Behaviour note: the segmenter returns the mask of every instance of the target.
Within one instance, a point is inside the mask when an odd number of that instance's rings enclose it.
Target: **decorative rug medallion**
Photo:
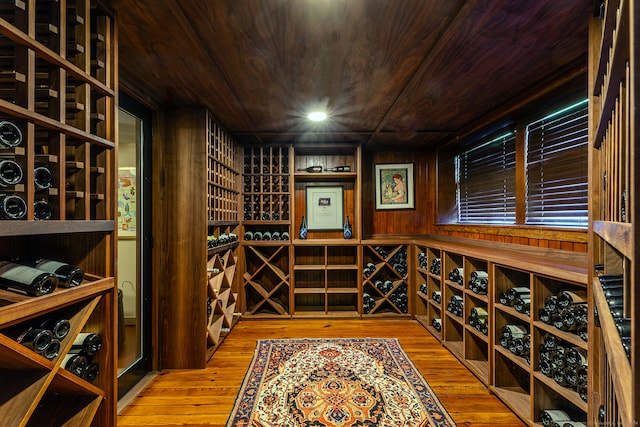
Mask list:
[[[430,387],[401,348],[397,340],[392,338],[357,338],[353,339],[305,339],[259,340],[254,356],[237,397],[233,410],[227,422],[227,427],[251,426],[256,427],[411,427],[416,426],[451,427],[455,424]]]

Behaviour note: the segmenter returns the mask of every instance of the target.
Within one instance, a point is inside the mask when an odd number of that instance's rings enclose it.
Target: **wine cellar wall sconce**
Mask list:
[[[403,163],[401,164],[376,164],[374,177],[375,181],[375,196],[376,210],[380,210],[385,209],[389,210],[396,209],[415,209],[414,196],[415,190],[413,172],[413,163]]]
[[[309,230],[329,230],[342,229],[344,220],[343,205],[343,186],[334,186],[330,187],[324,186],[310,186],[306,188],[306,206],[307,226]]]

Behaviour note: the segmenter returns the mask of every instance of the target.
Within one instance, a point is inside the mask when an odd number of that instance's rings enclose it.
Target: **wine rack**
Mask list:
[[[0,161],[13,162],[22,171],[17,182],[3,186],[2,194],[11,196],[12,204],[3,206],[11,213],[0,218],[0,256],[7,258],[50,258],[76,265],[84,271],[84,281],[78,286],[70,288],[59,287],[50,294],[34,297],[0,289],[0,366],[5,380],[0,388],[0,425],[19,425],[111,426],[116,422],[116,342],[115,217],[116,207],[112,189],[116,176],[116,109],[117,77],[115,24],[109,9],[100,3],[87,0],[22,2],[17,0],[4,2],[0,9],[0,122],[16,127],[16,138],[3,127],[0,148]],[[61,340],[57,356],[36,354],[15,340],[15,332],[41,322],[44,318],[64,316],[70,321],[69,334]],[[83,378],[65,369],[64,358],[72,349],[73,339],[83,332],[98,333],[102,338],[102,349],[90,360],[97,373]]]
[[[310,241],[305,243],[299,242],[293,247],[294,254],[293,277],[294,299],[294,316],[324,316],[355,317],[359,316],[359,247],[357,243],[347,241],[340,244],[324,242]]]
[[[272,316],[289,316],[291,312],[290,304],[291,296],[290,256],[291,246],[277,242],[264,243],[257,245],[244,243],[245,270],[243,283],[244,307],[244,316],[248,317],[255,316],[267,317]]]
[[[172,326],[163,329],[159,353],[161,368],[199,369],[204,367],[221,341],[238,320],[240,310],[237,306],[240,276],[235,273],[239,258],[238,251],[241,230],[238,215],[241,183],[242,157],[238,145],[214,119],[210,111],[201,106],[171,108],[162,112],[167,119],[163,121],[162,136],[154,147],[154,166],[153,192],[162,208],[154,212],[153,229],[166,231],[156,234],[155,246],[159,249],[153,253],[154,274],[159,278],[171,277],[172,280],[158,280],[158,290],[160,322]],[[176,352],[175,348],[189,348],[189,352]]]
[[[207,196],[207,208],[209,221],[231,221],[238,222],[240,173],[238,166],[241,161],[240,157],[239,146],[235,144],[227,132],[222,129],[209,113],[207,116],[207,176],[208,187]]]
[[[292,149],[288,146],[274,146],[264,147],[244,147],[244,161],[243,190],[244,204],[243,215],[245,230],[252,231],[259,230],[261,225],[270,224],[278,224],[284,226],[279,228],[289,232],[291,194],[290,153]]]
[[[637,308],[640,303],[640,294],[637,289],[638,274],[635,260],[638,249],[637,229],[635,225],[638,214],[636,183],[638,178],[637,133],[638,114],[637,109],[637,39],[635,32],[638,22],[634,2],[616,0],[597,2],[596,13],[590,23],[589,93],[590,101],[590,156],[589,175],[590,203],[589,256],[590,265],[589,310],[590,319],[588,332],[590,377],[589,424],[612,425],[634,425],[640,423],[640,394],[636,385],[640,382],[638,351],[626,351],[637,347],[639,334]],[[621,303],[614,309],[600,281],[600,275],[621,275]],[[630,331],[619,330],[621,319],[630,326]]]
[[[362,278],[363,300],[363,316],[370,316],[407,315],[409,305],[408,256],[409,245],[404,244],[389,246],[388,242],[369,240],[363,246],[362,262],[363,270]]]
[[[208,278],[207,283],[207,329],[206,336],[208,353],[207,360],[211,357],[224,338],[231,330],[239,318],[236,308],[238,294],[233,290],[234,278],[236,273],[237,259],[232,248],[235,243],[225,243],[231,246],[224,250],[220,250],[220,246],[209,249],[209,259],[207,263]]]
[[[539,316],[547,298],[569,291],[581,296],[587,288],[586,254],[518,245],[489,243],[477,240],[430,236],[414,241],[414,271],[415,317],[478,378],[528,425],[539,425],[542,410],[562,409],[571,413],[575,421],[586,420],[588,404],[583,399],[585,390],[560,384],[540,371],[541,355],[539,349],[548,334],[567,347],[580,349],[588,355],[590,346],[575,330],[562,330],[541,321]],[[518,307],[506,300],[506,295],[511,292],[523,302]],[[485,319],[486,335],[476,321],[481,317]],[[439,268],[432,270],[433,259],[440,259]],[[440,292],[440,304],[433,301],[434,292]],[[486,278],[486,287],[478,285],[478,277]],[[440,319],[441,330],[434,329],[434,319]],[[420,290],[422,284],[427,284],[428,294]],[[509,340],[503,338],[506,329],[511,335]],[[448,308],[452,300],[457,308]]]
[[[441,258],[441,250],[417,244],[415,247],[415,252],[416,270],[414,287],[416,290],[414,318],[417,320],[436,337],[442,340],[441,331],[437,327],[442,318],[441,301],[438,296],[442,294]]]

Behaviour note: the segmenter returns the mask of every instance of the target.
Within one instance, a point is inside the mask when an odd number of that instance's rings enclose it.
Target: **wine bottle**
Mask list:
[[[78,286],[82,283],[84,276],[83,270],[76,266],[69,264],[44,258],[40,258],[33,261],[28,260],[20,261],[22,263],[42,271],[54,274],[57,277],[59,286],[67,288]]]
[[[272,239],[272,233],[268,231],[266,231],[262,233],[262,240],[268,241]]]
[[[53,213],[51,208],[49,204],[44,200],[38,200],[34,202],[34,220],[47,220],[51,218]]]
[[[53,176],[50,170],[43,166],[39,166],[34,169],[34,174],[35,190],[42,190],[47,189],[51,187],[53,183]]]
[[[350,166],[346,165],[344,166],[338,166],[324,169],[325,171],[330,172],[350,172],[351,170]]]
[[[305,168],[297,169],[297,171],[312,173],[317,173],[322,172],[323,169],[321,165],[318,165],[314,166],[310,166]]]
[[[50,330],[56,339],[61,340],[65,338],[68,334],[71,328],[71,324],[69,320],[65,318],[48,318],[41,322],[39,326],[41,328]]]
[[[102,345],[102,339],[101,335],[94,333],[84,332],[79,334],[74,341],[70,350],[69,353],[82,353],[88,356],[93,356],[101,349]]]
[[[308,231],[306,221],[304,216],[302,216],[301,223],[300,227],[299,234],[300,239],[307,239],[308,233]]]
[[[434,291],[431,296],[432,300],[433,300],[437,303],[440,303],[441,301],[441,291]]]
[[[289,240],[289,233],[287,231],[283,231],[285,232],[282,232],[281,236],[281,240]]]
[[[89,361],[86,366],[81,377],[85,380],[89,382],[93,382],[98,375],[99,373],[99,366],[97,363]]]
[[[524,326],[512,324],[508,324],[503,327],[502,331],[502,335],[506,336],[508,338],[512,339],[517,338],[521,338],[528,334],[528,330]]]
[[[253,240],[262,240],[263,236],[262,232],[258,231],[257,231],[253,233]]]
[[[271,239],[275,241],[277,241],[281,240],[281,233],[278,231],[274,231],[272,234]]]
[[[513,287],[508,289],[507,294],[508,300],[509,300],[512,305],[514,301],[519,298],[530,297],[530,289],[526,287]]]
[[[67,370],[71,372],[77,376],[82,377],[87,366],[88,360],[86,356],[82,354],[76,354],[70,353],[65,356],[63,360],[61,365]]]
[[[432,321],[432,326],[439,332],[441,332],[442,327],[442,323],[440,318],[434,318]]]
[[[21,219],[25,216],[27,211],[27,207],[26,203],[23,198],[17,195],[13,194],[0,194],[0,218],[4,219],[13,220]]]
[[[515,298],[512,304],[513,308],[518,312],[526,314],[529,314],[530,304],[530,297],[526,296]]]
[[[459,268],[453,268],[449,275],[449,280],[456,282],[461,285],[464,277],[464,268],[457,267]]]
[[[567,422],[572,421],[568,413],[562,410],[553,409],[553,410],[546,409],[541,411],[540,416],[540,420],[543,426],[548,427],[552,426],[554,422],[555,423],[563,422]]]
[[[40,270],[27,266],[5,261],[0,261],[0,287],[20,291],[29,295],[38,296],[51,293],[57,286],[58,280],[54,274]]]
[[[350,239],[352,236],[352,229],[351,225],[349,221],[349,217],[347,215],[346,218],[343,228],[343,235],[345,239]]]
[[[565,309],[574,304],[587,304],[587,294],[586,290],[580,290],[578,291],[561,291],[557,296],[557,306],[561,309]]]
[[[48,346],[43,350],[41,354],[46,358],[49,360],[51,360],[58,356],[61,345],[60,341],[58,339],[54,338],[52,338]]]
[[[246,231],[244,234],[244,240],[253,240],[253,237],[254,233],[250,231]]]
[[[21,144],[23,139],[22,131],[20,129],[15,123],[6,120],[2,120],[0,123],[0,148],[9,148],[17,146]]]
[[[15,185],[21,181],[23,177],[23,172],[19,164],[12,160],[6,159],[0,161],[0,186],[5,187]]]
[[[47,329],[39,328],[34,328],[30,327],[18,336],[16,339],[17,342],[34,351],[38,353],[43,353],[51,343],[53,339],[53,335],[51,331]]]

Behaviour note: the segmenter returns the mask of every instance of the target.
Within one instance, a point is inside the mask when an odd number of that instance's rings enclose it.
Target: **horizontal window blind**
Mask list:
[[[570,227],[586,227],[588,222],[588,109],[586,101],[584,101],[526,126],[526,224]]]
[[[462,223],[515,224],[515,133],[510,133],[488,141],[483,141],[456,157],[458,221]]]

